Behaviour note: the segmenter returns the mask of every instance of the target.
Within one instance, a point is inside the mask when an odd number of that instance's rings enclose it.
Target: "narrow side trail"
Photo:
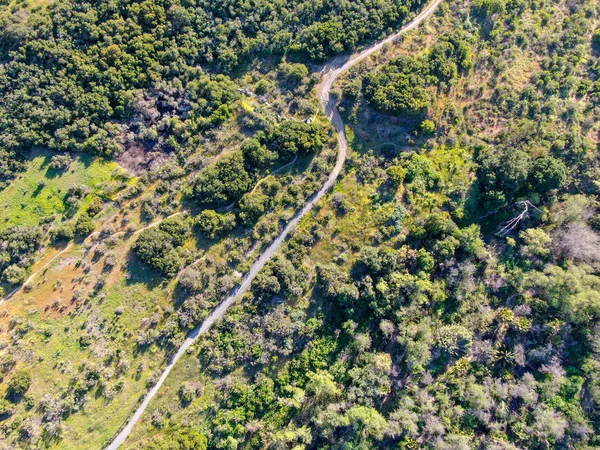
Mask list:
[[[339,147],[336,163],[328,178],[321,188],[294,217],[285,227],[281,233],[265,250],[259,258],[251,267],[239,286],[220,304],[215,308],[205,321],[192,331],[166,366],[158,381],[147,393],[142,401],[121,431],[106,448],[106,450],[116,450],[125,441],[153,398],[157,393],[177,362],[202,334],[206,333],[216,321],[220,319],[234,302],[244,293],[248,290],[254,278],[270,258],[275,254],[292,230],[296,227],[299,222],[329,190],[335,183],[343,167],[346,158],[348,145],[343,121],[335,104],[335,100],[331,98],[330,93],[332,85],[339,76],[359,62],[378,51],[386,44],[392,42],[405,33],[415,28],[435,11],[442,0],[433,0],[410,22],[400,30],[381,41],[353,55],[343,55],[334,58],[324,65],[321,71],[322,77],[317,89],[320,105],[331,122],[337,134]]]
[[[38,268],[20,285],[7,294],[4,298],[0,299],[0,305],[9,300],[23,289],[27,285],[33,281],[37,276],[40,273],[48,267],[55,261],[74,247],[74,243],[72,240],[70,243],[51,257]],[[135,236],[148,229],[156,227],[163,221],[190,211],[192,210],[181,210],[145,226],[132,232],[131,235]],[[101,234],[101,231],[95,231],[88,236],[84,241],[92,237],[93,236]],[[125,230],[119,230],[109,235],[112,236],[128,232]]]
[[[72,240],[68,245],[56,253],[46,261],[29,276],[25,281],[3,297],[0,301],[0,305],[7,301],[24,289],[24,287],[33,281],[37,276],[40,273],[48,267],[55,261],[70,250],[75,245]],[[134,237],[146,230],[151,228],[155,228],[163,222],[171,218],[187,213],[193,213],[201,211],[204,208],[186,208],[178,211],[155,221],[145,226],[133,231],[129,231],[124,229],[118,230],[106,235],[107,236],[114,236],[127,233]],[[280,173],[291,166],[296,163],[298,155],[296,155],[292,161],[274,170],[258,181],[250,193],[253,193],[268,176],[274,175]],[[237,200],[226,206],[217,208],[217,212],[227,212],[233,210]],[[89,239],[94,236],[102,234],[100,231],[93,231],[84,241]]]

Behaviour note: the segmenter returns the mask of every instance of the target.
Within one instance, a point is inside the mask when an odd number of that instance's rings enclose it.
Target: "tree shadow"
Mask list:
[[[151,268],[138,259],[132,251],[129,251],[127,257],[126,263],[125,263],[127,272],[126,283],[128,285],[139,284],[143,284],[150,290],[157,288],[166,281],[165,277],[157,271]]]
[[[376,191],[375,197],[373,200],[374,203],[381,205],[395,201],[397,192],[398,189],[392,185],[389,181],[381,183],[378,187]]]
[[[48,167],[46,171],[44,176],[49,179],[52,179],[57,178],[63,175],[64,171],[50,167]]]
[[[100,157],[88,154],[84,154],[83,153],[79,154],[75,154],[76,156],[73,161],[78,160],[83,164],[86,169],[90,167],[94,162],[97,159],[99,159],[107,162],[110,161]]]
[[[32,193],[32,198],[34,198],[38,196],[44,188],[45,187],[45,183],[41,182],[43,183],[39,183]]]

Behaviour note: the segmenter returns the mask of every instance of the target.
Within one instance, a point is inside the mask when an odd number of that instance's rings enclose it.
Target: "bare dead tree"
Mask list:
[[[534,205],[528,200],[520,201],[514,205],[521,205],[523,208],[522,212],[515,217],[506,222],[500,231],[496,235],[501,237],[505,237],[518,227],[522,220],[528,218],[530,212],[530,208],[542,212],[541,210]]]

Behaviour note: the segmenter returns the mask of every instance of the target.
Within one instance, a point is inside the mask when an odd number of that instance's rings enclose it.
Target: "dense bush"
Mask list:
[[[384,52],[349,76],[342,105],[357,122],[353,169],[318,213],[304,222],[282,251],[298,270],[294,277],[286,262],[268,264],[253,281],[251,298],[234,310],[198,344],[203,374],[221,387],[201,417],[212,431],[208,444],[218,449],[236,445],[243,448],[406,449],[502,449],[593,448],[599,445],[600,370],[598,345],[600,330],[598,203],[598,154],[582,129],[594,130],[595,100],[586,91],[597,78],[597,55],[591,54],[589,38],[599,18],[595,2],[507,2],[485,0],[443,8],[431,23],[392,51]],[[427,62],[425,82],[416,78],[406,89],[422,85],[438,98],[427,105],[429,117],[435,118],[435,137],[427,136],[407,108],[396,119],[373,113],[360,100],[361,90],[380,88],[380,98],[398,100],[404,92],[385,89],[412,73],[384,68],[390,55],[421,51],[418,63]],[[381,152],[376,144],[405,134],[413,151]],[[303,270],[308,272],[304,297],[284,287],[304,279]],[[339,36],[340,30],[332,25],[311,31]],[[189,417],[191,408],[175,413],[176,421]],[[174,395],[170,403],[177,410],[182,402]],[[231,423],[244,416],[244,427]],[[378,75],[387,87],[376,86]]]
[[[0,232],[0,279],[8,282],[12,284],[16,284],[24,281],[26,270],[33,264],[34,258],[34,254],[41,242],[42,234],[37,228],[17,227],[12,227]]]
[[[426,89],[427,66],[420,60],[409,56],[403,56],[393,61],[377,72],[367,75],[364,80],[364,88],[367,99],[379,110],[393,114],[420,114],[427,108],[430,99]]]
[[[229,203],[239,198],[250,189],[251,183],[251,179],[244,167],[244,159],[242,153],[236,152],[220,158],[217,162],[201,171],[194,185],[194,194],[200,204],[208,205],[213,204],[219,205]]]
[[[365,74],[362,84],[367,100],[378,110],[396,115],[406,114],[413,115],[418,115],[424,112],[429,105],[430,97],[427,88],[431,85],[444,82],[449,83],[456,79],[458,75],[467,73],[473,67],[473,57],[471,48],[465,38],[456,33],[445,35],[436,43],[428,54],[418,57],[404,55],[394,59],[375,72]],[[432,132],[431,125],[427,124],[426,133]]]
[[[140,260],[167,276],[172,276],[179,270],[183,262],[179,248],[190,235],[190,225],[188,219],[178,216],[164,221],[156,228],[151,228],[146,230],[141,233],[132,247],[133,251]]]

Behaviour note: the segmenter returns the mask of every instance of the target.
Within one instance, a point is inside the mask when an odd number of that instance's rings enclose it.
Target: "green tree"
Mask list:
[[[267,137],[267,146],[273,151],[277,153],[279,158],[284,160],[288,160],[298,153],[304,153],[306,154],[317,153],[323,148],[322,131],[318,125],[313,123],[308,124],[304,122],[293,120],[287,120],[282,122],[276,127],[271,135]]]
[[[386,173],[389,179],[394,186],[400,186],[404,180],[406,176],[406,170],[400,166],[396,165],[392,165],[386,169]]]
[[[246,162],[246,166],[249,170],[256,169],[262,170],[270,166],[276,161],[278,156],[276,152],[270,150],[257,139],[255,137],[245,140],[242,146],[242,151]]]
[[[304,78],[308,76],[309,72],[308,68],[304,64],[300,63],[282,63],[279,67],[279,71],[286,81],[292,84],[293,88],[302,82]]]
[[[213,210],[204,210],[197,216],[196,223],[200,231],[206,236],[212,239],[214,239],[232,230],[236,226],[235,215],[232,213],[228,213],[220,214]]]
[[[432,120],[426,119],[427,120],[423,120],[419,126],[419,128],[420,132],[424,135],[430,135],[434,133],[436,129],[436,124]]]
[[[86,213],[80,215],[76,222],[75,227],[75,233],[81,237],[85,237],[91,234],[95,229],[95,225],[93,221],[90,216]]]
[[[309,380],[306,386],[306,390],[307,394],[314,396],[317,402],[325,403],[333,400],[341,394],[341,390],[336,384],[332,374],[325,370],[319,370],[308,374]]]
[[[499,148],[483,148],[476,157],[478,165],[477,172],[479,183],[481,184],[484,200],[489,197],[490,193],[498,192],[502,193],[502,199],[509,201],[523,189],[528,178],[530,165],[529,156],[522,150]]]
[[[438,346],[449,353],[456,356],[461,356],[470,350],[473,333],[462,325],[454,324],[456,325],[446,325],[438,328],[435,333],[435,340]]]
[[[354,406],[346,412],[344,417],[348,424],[354,431],[359,438],[359,442],[363,440],[372,439],[379,440],[383,439],[385,431],[387,428],[387,422],[383,416],[374,408],[362,406]]]
[[[527,255],[545,257],[549,255],[550,251],[549,245],[553,239],[543,230],[538,228],[530,228],[520,232],[519,235],[525,245],[524,252]]]
[[[563,185],[566,179],[567,168],[563,162],[551,156],[546,156],[537,159],[532,163],[529,175],[529,180],[534,190],[541,193],[545,192],[552,189],[558,189]]]
[[[50,229],[50,235],[52,240],[56,242],[65,241],[71,240],[75,236],[76,230],[75,224],[72,222],[65,222]]]
[[[181,246],[190,237],[190,222],[189,218],[181,215],[169,218],[161,222],[158,227],[159,230],[169,235],[174,246]]]
[[[25,281],[26,273],[25,269],[16,264],[12,264],[8,266],[3,270],[3,279],[10,284],[19,284]]]
[[[172,238],[169,234],[160,229],[152,228],[144,231],[139,235],[135,243],[133,244],[132,249],[138,258],[151,267],[161,272],[165,275],[174,275],[181,265],[182,261],[175,248],[177,241]]]
[[[243,224],[249,225],[257,221],[265,212],[269,205],[269,197],[260,193],[246,193],[241,199],[239,203],[240,211],[239,216]]]
[[[194,195],[201,204],[224,204],[236,200],[249,190],[251,185],[251,179],[244,167],[244,159],[241,152],[236,152],[222,157],[215,163],[201,171],[195,183],[194,190]]]

